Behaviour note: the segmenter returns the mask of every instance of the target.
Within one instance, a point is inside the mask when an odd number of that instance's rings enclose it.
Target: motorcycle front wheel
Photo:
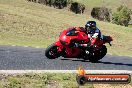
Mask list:
[[[50,59],[54,59],[59,57],[60,56],[58,52],[58,46],[57,46],[53,44],[49,46],[45,51],[45,56]]]

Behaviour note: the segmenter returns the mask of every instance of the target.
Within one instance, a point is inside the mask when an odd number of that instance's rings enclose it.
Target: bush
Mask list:
[[[29,0],[27,1],[33,2],[37,2],[37,0]]]
[[[51,4],[52,6],[55,0],[38,0],[38,3],[51,6]]]
[[[130,15],[132,14],[132,11],[125,6],[119,6],[121,7],[117,8],[117,12],[115,12],[112,16],[112,22],[116,24],[124,26],[128,26],[128,24],[131,19]]]
[[[84,13],[85,7],[85,5],[77,2],[73,2],[72,4],[71,2],[70,11],[71,11],[77,14],[80,13],[78,14]]]
[[[54,5],[54,7],[56,7],[60,9],[61,9],[67,6],[67,0],[55,0]]]
[[[38,3],[51,6],[54,6],[55,9],[55,7],[61,9],[65,7],[67,7],[67,5],[71,3],[71,0],[38,0]]]
[[[108,8],[104,7],[94,7],[91,12],[91,15],[92,17],[101,21],[106,21],[110,22],[110,10]]]

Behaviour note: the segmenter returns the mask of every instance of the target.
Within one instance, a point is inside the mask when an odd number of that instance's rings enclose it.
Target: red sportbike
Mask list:
[[[89,47],[83,47],[81,46],[77,47],[76,48],[75,43],[83,44],[90,43],[91,41],[87,34],[83,31],[82,32],[80,28],[80,30],[76,30],[75,28],[68,28],[68,29],[63,31],[60,35],[58,40],[53,44],[48,47],[45,51],[45,56],[50,59],[54,59],[59,57],[61,56],[65,58],[83,58],[85,60],[89,60],[91,62],[96,62],[101,59],[106,55],[107,51],[107,49],[105,45],[103,44],[107,43],[111,44],[109,45],[111,46],[112,37],[108,36],[103,36],[103,40],[99,39],[98,40],[96,43],[96,47],[95,45],[94,48],[90,49]]]

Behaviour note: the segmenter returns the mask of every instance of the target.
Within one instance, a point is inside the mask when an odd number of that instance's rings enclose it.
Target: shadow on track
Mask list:
[[[63,60],[72,60],[70,59],[60,59]]]
[[[77,61],[82,62],[90,62],[82,59],[60,59],[63,60],[67,60],[68,61],[69,60],[79,62]]]
[[[78,61],[85,62],[89,62],[91,61],[80,59],[76,59],[78,60],[71,60],[74,61]]]
[[[96,63],[108,64],[119,65],[132,66],[132,64],[126,64],[128,63],[124,64],[126,63],[120,63],[108,62],[103,62],[100,61]]]
[[[128,63],[124,63],[123,62],[121,63],[120,63],[116,62],[118,63],[114,62],[110,62],[98,61],[99,62],[94,62],[94,64],[100,64],[98,63],[103,64],[109,65],[107,64],[115,65],[117,65],[124,66],[122,65],[127,66],[131,67],[132,65],[132,64]],[[63,60],[70,60],[74,62],[88,62],[93,63],[89,61],[88,60],[78,59],[60,59]]]
[[[94,63],[99,64],[97,63],[106,64],[116,65],[120,65],[123,66],[121,65],[128,66],[132,66],[132,64],[126,63],[119,63],[109,62],[105,62],[100,61],[93,63],[96,64]],[[87,61],[83,60],[71,60],[74,61],[86,62],[90,62],[91,61],[85,60]],[[92,63],[93,62],[91,62],[91,63]]]

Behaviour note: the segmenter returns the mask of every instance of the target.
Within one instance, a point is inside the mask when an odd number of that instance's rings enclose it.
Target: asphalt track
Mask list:
[[[45,51],[45,49],[39,48],[26,47],[14,46],[0,46],[0,70],[75,70],[81,65],[87,70],[132,70],[132,57],[116,56],[106,55],[100,62],[96,63],[92,63],[88,61],[86,61],[84,62],[83,60],[74,58],[66,58],[60,57],[56,59],[52,60],[46,58],[44,53]]]

